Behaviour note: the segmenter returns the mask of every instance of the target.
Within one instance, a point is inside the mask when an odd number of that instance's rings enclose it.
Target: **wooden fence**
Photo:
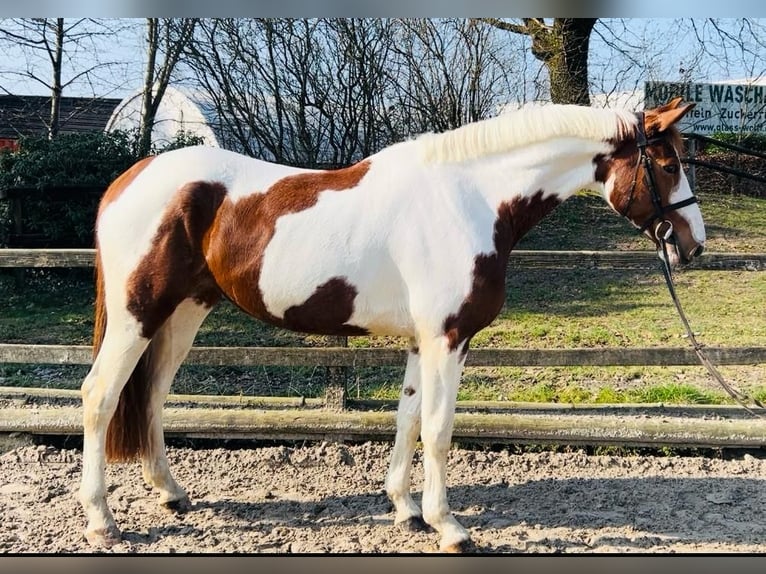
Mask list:
[[[351,440],[390,438],[395,434],[394,402],[347,399],[342,368],[404,365],[406,350],[336,346],[294,348],[234,347],[193,347],[186,364],[256,366],[326,366],[331,374],[328,393],[324,399],[273,397],[195,397],[171,395],[165,414],[165,425],[168,436],[227,438],[326,438]],[[670,407],[659,405],[596,406],[592,405],[530,405],[500,402],[459,402],[455,425],[455,440],[469,441],[639,445],[728,446],[766,446],[766,421],[753,418],[742,409],[730,407]],[[504,349],[471,349],[465,365],[475,367],[524,366],[573,366],[698,365],[692,348],[662,347],[656,348]],[[0,388],[0,425],[0,433],[80,434],[79,392],[41,389]],[[509,265],[516,267],[615,269],[657,268],[655,252],[549,251],[513,251]],[[90,364],[90,346],[0,344],[0,363]],[[1,249],[0,267],[92,267],[93,249]],[[707,253],[694,262],[689,268],[714,270],[731,269],[766,270],[766,254]],[[766,347],[706,348],[710,360],[719,365],[766,364]]]

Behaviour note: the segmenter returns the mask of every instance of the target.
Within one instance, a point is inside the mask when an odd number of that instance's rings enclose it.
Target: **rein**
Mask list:
[[[677,296],[673,282],[668,253],[667,241],[674,233],[673,225],[669,220],[662,220],[655,229],[655,236],[662,247],[662,271],[672,300],[687,334],[689,340],[700,362],[731,397],[737,401],[746,411],[755,416],[766,418],[763,412],[757,412],[754,408],[765,409],[764,405],[759,401],[728,384],[720,373],[702,351],[702,346],[695,337]],[[651,160],[646,152],[646,148],[649,144],[657,142],[662,138],[647,139],[645,132],[643,112],[638,112],[639,124],[637,143],[640,152],[632,188],[627,206],[623,211],[623,216],[626,216],[634,195],[637,182],[639,166],[643,163],[645,175],[655,211],[653,215],[639,228],[639,233],[644,233],[653,222],[660,218],[666,213],[697,202],[696,196],[664,206],[662,204],[651,167]],[[668,224],[668,230],[664,233],[658,233],[664,222]],[[756,406],[751,407],[748,402]]]
[[[750,406],[746,403],[750,402],[760,409],[766,408],[762,403],[728,384],[720,373],[702,351],[702,345],[699,344],[695,337],[679,301],[675,290],[668,258],[667,242],[664,237],[657,235],[663,251],[662,269],[668,289],[675,307],[687,333],[687,337],[691,343],[694,350],[701,363],[721,386],[725,389],[727,393],[739,403],[745,410],[754,415],[763,418],[766,416],[763,412],[757,412]]]

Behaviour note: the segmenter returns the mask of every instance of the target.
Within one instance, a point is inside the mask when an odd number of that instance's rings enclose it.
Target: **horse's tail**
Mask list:
[[[152,366],[151,361],[151,343],[137,363],[121,392],[116,410],[107,429],[105,449],[106,460],[110,462],[128,461],[149,453],[150,445],[148,412]],[[108,317],[106,312],[104,279],[100,251],[96,250],[95,271],[96,293],[93,344],[94,359],[100,351],[105,336]],[[110,365],[100,365],[100,369],[109,369]]]

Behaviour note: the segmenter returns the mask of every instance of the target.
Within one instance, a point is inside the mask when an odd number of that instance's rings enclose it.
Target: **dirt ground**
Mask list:
[[[452,448],[448,470],[449,500],[457,518],[468,528],[480,554],[557,553],[759,553],[766,552],[766,460],[747,454],[733,458],[587,455],[584,451],[517,453],[506,450]],[[369,442],[361,444],[313,443],[296,446],[262,446],[244,449],[170,447],[169,456],[176,478],[189,490],[193,509],[185,515],[165,514],[142,481],[139,463],[108,465],[109,503],[123,532],[123,542],[105,552],[119,554],[223,553],[268,554],[297,553],[431,553],[437,551],[438,537],[435,532],[409,533],[394,526],[392,507],[382,492],[391,444]],[[81,468],[81,451],[42,444],[19,447],[0,455],[0,553],[92,553],[83,539],[84,517],[76,498]],[[423,462],[418,451],[414,467],[414,493],[420,498]]]

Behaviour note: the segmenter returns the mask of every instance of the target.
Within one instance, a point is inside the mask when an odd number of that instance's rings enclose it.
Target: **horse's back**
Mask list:
[[[261,191],[223,202],[205,244],[206,258],[213,274],[226,295],[246,311],[266,321],[298,331],[325,334],[359,334],[380,331],[411,334],[411,322],[405,309],[395,308],[397,302],[406,298],[396,264],[390,256],[389,237],[393,227],[393,216],[401,207],[395,199],[397,186],[379,171],[387,169],[385,159],[373,156],[346,168],[327,171],[303,171],[284,176]]]
[[[236,197],[253,191],[297,170],[292,168],[253,159],[231,151],[203,146],[194,146],[171,151],[152,157],[143,159],[115,180],[102,198],[97,223],[97,239],[100,250],[125,252],[140,257],[148,252],[161,227],[167,226],[169,220],[185,213],[192,217],[211,220],[224,197]]]
[[[113,182],[102,201],[101,212],[112,203],[119,202],[124,216],[131,211],[131,204],[143,206],[142,212],[159,211],[175,192],[187,184],[195,182],[214,182],[225,186],[228,194],[235,197],[252,192],[260,186],[265,186],[282,177],[302,171],[298,169],[255,159],[232,151],[206,146],[193,146],[165,152],[159,155],[142,159]]]

